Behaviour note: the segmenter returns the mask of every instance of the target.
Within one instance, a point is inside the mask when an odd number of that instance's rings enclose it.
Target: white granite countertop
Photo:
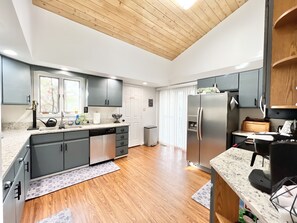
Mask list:
[[[3,137],[1,142],[2,144],[2,178],[4,177],[7,171],[12,164],[13,166],[13,162],[24,145],[26,141],[30,138],[31,135],[35,135],[42,134],[62,132],[77,131],[93,129],[104,128],[115,127],[128,126],[128,124],[126,123],[112,123],[108,124],[88,125],[83,125],[79,128],[57,129],[45,130],[39,131],[41,130],[9,130],[5,131],[5,129],[2,133],[2,137]]]
[[[242,199],[257,217],[264,223],[280,223],[280,216],[276,209],[273,206],[269,199],[270,195],[263,193],[251,185],[248,179],[250,172],[254,169],[262,169],[262,158],[257,156],[254,166],[250,168],[250,163],[252,155],[251,151],[235,148],[231,148],[226,151],[213,159],[210,162],[211,165],[215,170],[225,181],[232,189],[236,193],[240,199]],[[263,168],[268,168],[270,162],[266,161]]]
[[[251,135],[255,134],[255,132],[250,132],[239,130],[232,132],[233,135],[235,135],[247,137]]]

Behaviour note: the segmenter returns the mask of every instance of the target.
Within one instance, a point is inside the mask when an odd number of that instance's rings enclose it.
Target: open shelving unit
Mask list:
[[[297,63],[297,55],[293,55],[295,56],[290,56],[282,59],[278,61],[273,64],[273,68],[277,68],[283,66],[289,66],[295,63]]]
[[[278,18],[274,24],[274,28],[276,29],[283,26],[293,23],[296,23],[297,19],[297,6],[293,7],[286,11]]]
[[[296,38],[297,22],[297,0],[273,0],[273,16],[272,39],[271,71],[270,94],[270,108],[289,109],[297,109],[297,70],[297,42]]]

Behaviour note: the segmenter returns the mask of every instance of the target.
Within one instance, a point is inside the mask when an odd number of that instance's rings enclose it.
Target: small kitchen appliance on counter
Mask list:
[[[93,124],[100,124],[100,120],[101,116],[100,118],[100,113],[97,113],[97,112],[93,114]]]
[[[255,151],[253,154],[251,162],[251,166],[253,166],[256,156],[259,155],[270,160],[270,165],[267,171],[256,169],[252,170],[249,176],[249,180],[252,186],[266,193],[270,194],[272,191],[272,187],[281,180],[286,177],[297,175],[297,141],[293,139],[289,136],[285,136],[278,134],[265,135],[257,134],[253,137],[254,139]]]

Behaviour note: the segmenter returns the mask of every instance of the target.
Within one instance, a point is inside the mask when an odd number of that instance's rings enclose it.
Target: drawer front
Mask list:
[[[125,127],[120,127],[116,128],[116,132],[117,134],[122,133],[127,133],[128,131],[128,126],[123,126]]]
[[[81,131],[65,132],[64,135],[64,140],[71,140],[75,139],[88,138],[89,136],[89,130],[83,130],[85,131]]]
[[[128,140],[118,140],[120,141],[116,141],[116,147],[118,147],[127,146],[128,144]]]
[[[29,149],[30,148],[29,139],[28,139],[16,157],[14,163],[14,171],[16,174],[19,168],[23,163],[23,161],[27,152]]]
[[[124,146],[116,148],[116,158],[118,156],[127,155],[128,153],[128,146]]]
[[[243,136],[241,136],[233,135],[233,144],[235,144],[243,142],[247,137]]]
[[[14,180],[15,174],[14,170],[14,166],[11,166],[8,171],[6,175],[4,176],[3,181],[2,188],[3,186],[3,202],[10,189]]]
[[[31,143],[32,145],[39,144],[54,142],[63,141],[63,133],[48,133],[50,134],[34,135],[31,137]]]
[[[128,133],[124,133],[122,134],[117,134],[116,136],[116,140],[127,140],[128,138]]]

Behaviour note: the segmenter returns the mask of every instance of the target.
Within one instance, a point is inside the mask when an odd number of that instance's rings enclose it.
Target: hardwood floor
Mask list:
[[[176,148],[159,146],[151,147],[140,146],[129,149],[129,154],[127,158],[118,159],[115,162],[121,169],[117,171],[67,188],[26,202],[25,204],[22,223],[33,223],[56,213],[66,208],[70,208],[72,215],[73,223],[122,222],[191,222],[205,223],[209,221],[209,210],[192,200],[191,196],[210,179],[210,175],[200,170],[186,166],[185,153]]]

